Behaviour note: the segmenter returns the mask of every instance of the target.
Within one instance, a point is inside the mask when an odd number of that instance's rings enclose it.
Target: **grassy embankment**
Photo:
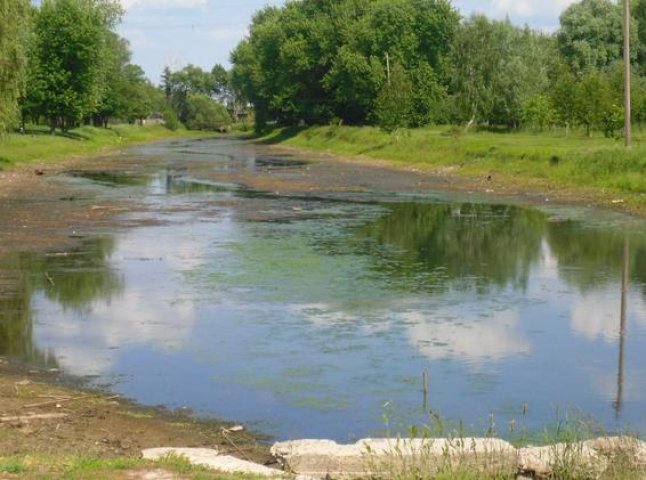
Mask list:
[[[199,132],[184,130],[171,131],[160,125],[147,126],[127,125],[115,125],[107,129],[85,126],[64,133],[58,132],[54,135],[49,134],[46,128],[37,127],[28,129],[25,135],[13,133],[0,136],[0,170],[13,166],[32,162],[47,163],[54,162],[73,157],[86,156],[99,153],[103,153],[109,150],[139,143],[143,143],[160,139],[176,137],[196,137],[205,136],[206,132]]]
[[[601,136],[587,137],[583,132],[575,131],[566,136],[564,131],[520,132],[465,131],[454,127],[434,127],[403,131],[391,135],[372,127],[325,126],[302,129],[277,130],[264,137],[263,141],[300,148],[322,151],[357,159],[370,160],[375,159],[384,160],[395,166],[432,170],[478,179],[491,176],[492,185],[509,187],[521,190],[532,190],[593,201],[600,204],[622,204],[626,209],[646,213],[646,131],[635,131],[633,146],[626,150],[621,139],[609,139]]]

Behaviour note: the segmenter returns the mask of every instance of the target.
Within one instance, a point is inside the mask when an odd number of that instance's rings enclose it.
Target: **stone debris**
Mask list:
[[[485,472],[510,476],[517,475],[516,479],[542,479],[553,478],[560,471],[576,472],[584,477],[600,478],[616,454],[625,455],[638,466],[646,467],[646,443],[631,437],[604,437],[583,442],[563,443],[548,446],[515,448],[504,440],[492,438],[418,439],[363,439],[353,444],[339,444],[330,440],[298,440],[275,443],[270,451],[282,467],[283,472],[229,456],[219,455],[216,449],[194,448],[156,448],[142,451],[144,458],[155,460],[171,455],[182,456],[195,465],[200,465],[228,473],[245,473],[274,478],[290,478],[296,480],[378,478],[399,477],[403,474],[417,472],[426,475],[447,471]]]
[[[143,459],[155,460],[159,460],[172,455],[184,458],[192,464],[203,466],[227,473],[231,473],[252,474],[265,477],[278,478],[282,476],[282,472],[270,468],[265,466],[226,455],[220,455],[216,449],[204,448],[181,448],[164,447],[147,449],[142,451]]]
[[[515,472],[517,461],[517,451],[510,443],[499,439],[481,438],[461,438],[459,439],[365,439],[349,445],[340,445],[330,440],[301,440],[276,443],[271,449],[271,453],[288,472],[307,475],[317,478],[352,478],[365,477],[375,473],[388,472],[393,477],[407,470],[413,469],[433,474],[447,468],[464,467],[489,472]]]
[[[540,447],[527,447],[519,449],[518,469],[522,472],[540,478],[549,478],[555,470],[566,469],[570,471],[592,473],[595,478],[607,468],[607,458],[594,449],[582,442],[568,444],[562,443]]]

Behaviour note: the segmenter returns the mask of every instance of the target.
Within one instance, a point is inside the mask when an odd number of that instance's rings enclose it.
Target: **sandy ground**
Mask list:
[[[203,447],[217,447],[221,451],[240,457],[244,456],[263,463],[269,459],[266,447],[258,443],[256,436],[247,432],[227,431],[233,424],[224,422],[193,419],[188,412],[171,412],[161,409],[142,407],[116,396],[61,385],[62,378],[57,371],[37,370],[10,363],[0,357],[0,452],[4,455],[47,454],[62,455],[80,455],[94,457],[138,456],[143,448],[162,446]]]

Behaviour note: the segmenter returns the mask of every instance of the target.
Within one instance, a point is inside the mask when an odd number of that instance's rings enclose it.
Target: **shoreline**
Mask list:
[[[398,171],[412,172],[431,177],[440,191],[474,193],[501,198],[513,198],[530,205],[561,204],[567,206],[579,206],[594,207],[624,213],[642,218],[646,218],[646,192],[623,192],[610,188],[600,188],[593,186],[581,186],[520,173],[516,175],[501,170],[501,165],[493,162],[479,166],[457,155],[452,161],[431,158],[427,161],[420,161],[416,156],[423,156],[423,150],[413,150],[409,159],[396,158],[396,154],[382,145],[378,148],[367,148],[365,153],[356,154],[347,152],[359,148],[354,139],[337,141],[335,135],[327,132],[333,127],[312,127],[282,138],[280,130],[254,138],[255,142],[283,152],[313,155],[331,159],[339,162],[363,166],[386,168]],[[321,142],[317,136],[325,137],[329,135],[331,139]],[[506,139],[515,134],[497,134]],[[378,133],[365,131],[368,138]],[[406,146],[407,137],[399,141]],[[528,153],[522,153],[519,158],[525,157]],[[357,127],[359,131],[368,127]],[[539,134],[536,139],[544,140]],[[609,144],[608,149],[615,148]]]

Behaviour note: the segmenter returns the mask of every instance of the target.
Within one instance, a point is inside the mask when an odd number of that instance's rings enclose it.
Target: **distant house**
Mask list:
[[[164,124],[164,120],[163,115],[161,112],[154,112],[144,119],[141,120],[141,125],[160,125]]]

